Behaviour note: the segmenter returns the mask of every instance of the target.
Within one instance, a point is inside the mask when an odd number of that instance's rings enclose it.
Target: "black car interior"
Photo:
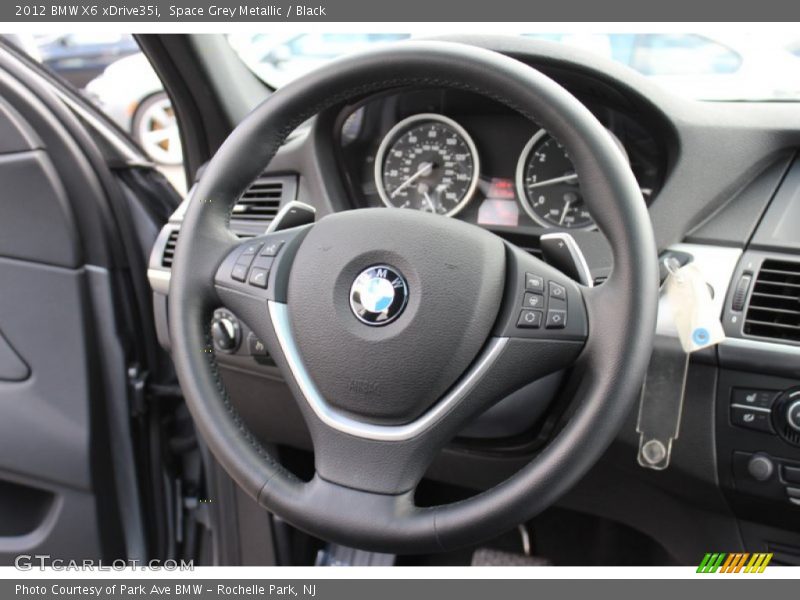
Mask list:
[[[238,62],[220,35],[143,35],[136,38],[159,74],[178,114],[190,191],[183,200],[129,138],[73,90],[11,48],[0,48],[0,329],[0,563],[36,551],[67,557],[187,558],[203,564],[425,564],[692,565],[712,550],[774,553],[773,564],[800,564],[800,110],[791,102],[702,102],[676,97],[635,72],[579,50],[521,38],[465,35],[402,43],[340,60],[273,92]],[[664,283],[671,265],[693,265],[702,275],[727,339],[686,356],[680,348]],[[388,266],[404,301],[388,308],[389,323],[368,323],[365,290],[353,299],[360,273]],[[431,175],[441,161],[448,169],[445,189]]]

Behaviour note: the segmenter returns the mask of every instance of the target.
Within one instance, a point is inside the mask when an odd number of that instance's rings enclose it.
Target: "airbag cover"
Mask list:
[[[329,404],[366,421],[388,424],[404,423],[414,419],[441,398],[470,365],[488,338],[499,309],[505,280],[505,246],[494,234],[454,219],[407,210],[385,209],[365,209],[344,212],[322,218],[310,231],[298,251],[290,274],[287,299],[291,324],[298,348],[310,375]],[[369,326],[355,316],[349,299],[353,282],[369,266],[388,265],[405,277],[409,299],[402,313],[392,322],[382,326]]]

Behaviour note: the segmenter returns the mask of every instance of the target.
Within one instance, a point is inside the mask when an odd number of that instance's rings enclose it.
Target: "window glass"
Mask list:
[[[137,142],[180,192],[186,192],[182,165],[183,157],[177,121],[169,99],[159,78],[131,35],[105,32],[86,31],[79,33],[4,36],[6,40],[21,48],[88,98]]]
[[[613,33],[573,32],[521,33],[526,37],[573,46],[622,64],[679,94],[699,100],[800,100],[800,33],[762,26],[757,33],[729,34],[693,32],[677,33],[627,32]],[[338,56],[365,50],[375,45],[412,38],[412,34],[390,33],[297,33],[292,35],[242,34],[228,35],[229,42],[246,64],[271,87],[277,88]]]

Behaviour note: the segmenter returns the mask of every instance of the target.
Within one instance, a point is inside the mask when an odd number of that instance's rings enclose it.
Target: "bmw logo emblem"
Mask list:
[[[403,276],[393,267],[385,265],[377,265],[368,268],[360,273],[353,282],[350,292],[350,305],[355,316],[364,323],[371,326],[380,326],[388,324],[397,318],[405,308],[408,297],[408,286]]]

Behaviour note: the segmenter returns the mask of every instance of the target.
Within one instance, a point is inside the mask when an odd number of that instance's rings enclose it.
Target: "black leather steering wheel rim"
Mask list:
[[[175,255],[170,284],[170,331],[173,357],[179,380],[198,430],[221,465],[246,492],[284,519],[319,537],[362,548],[394,552],[418,552],[448,549],[479,541],[509,529],[551,505],[592,466],[613,439],[636,398],[647,367],[655,329],[658,281],[656,248],[647,210],[636,182],[618,147],[591,113],[562,87],[529,66],[491,51],[447,42],[409,42],[357,56],[341,59],[278,90],[239,125],[209,163],[189,205]],[[221,304],[237,303],[243,295],[232,288],[221,293],[214,280],[220,264],[239,242],[228,227],[233,206],[249,184],[262,172],[290,132],[310,117],[327,108],[365,94],[407,86],[434,86],[473,91],[502,102],[544,127],[566,147],[576,167],[589,208],[612,247],[614,270],[602,287],[581,290],[590,329],[578,360],[582,375],[570,419],[542,452],[512,478],[470,499],[453,504],[424,508],[414,505],[413,490],[400,486],[396,491],[361,489],[319,476],[305,483],[284,469],[247,430],[228,399],[213,356],[208,328],[212,311]],[[241,301],[239,315],[262,335],[303,407],[302,393],[267,319],[267,302]],[[389,461],[400,445],[389,441],[372,444],[381,460]],[[416,446],[403,460],[430,458]],[[434,443],[441,445],[452,431],[444,430]],[[354,456],[351,466],[357,470],[365,458]],[[347,436],[339,434],[334,444],[349,444]]]

